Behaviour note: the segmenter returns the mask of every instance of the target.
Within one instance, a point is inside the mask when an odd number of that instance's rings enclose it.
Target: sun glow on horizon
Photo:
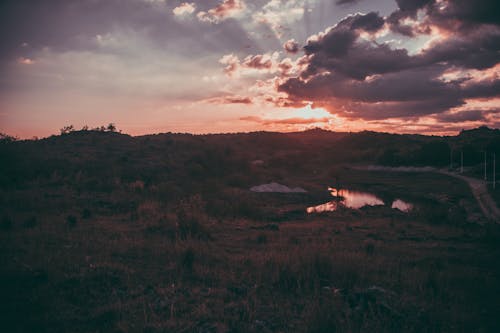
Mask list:
[[[309,104],[302,108],[294,109],[288,113],[288,116],[298,117],[306,119],[317,118],[328,118],[332,117],[332,114],[320,107],[314,107],[313,108],[311,104]]]

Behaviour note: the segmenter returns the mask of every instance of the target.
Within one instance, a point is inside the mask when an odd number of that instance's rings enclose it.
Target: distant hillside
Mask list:
[[[289,133],[256,132],[252,133],[199,135],[169,133],[134,137],[114,132],[88,131],[76,131],[39,140],[25,140],[21,141],[1,140],[0,149],[0,182],[1,186],[13,186],[38,179],[76,177],[102,178],[94,181],[95,186],[106,187],[106,182],[142,179],[148,183],[166,179],[178,184],[181,179],[183,185],[217,179],[237,183],[245,183],[245,178],[251,177],[252,161],[262,161],[268,170],[281,170],[293,172],[307,172],[344,163],[397,165],[428,165],[440,167],[450,165],[450,155],[457,166],[463,152],[465,166],[472,167],[483,162],[485,150],[489,159],[494,151],[500,160],[500,129],[482,128],[465,131],[456,136],[446,137],[390,134],[364,131],[357,133],[335,132],[315,129],[303,132]]]

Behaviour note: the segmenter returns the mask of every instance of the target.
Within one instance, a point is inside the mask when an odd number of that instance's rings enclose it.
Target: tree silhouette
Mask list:
[[[107,126],[106,130],[110,132],[114,132],[116,131],[116,127],[114,123],[109,123]]]
[[[73,125],[67,125],[69,126],[65,126],[62,128],[60,130],[61,135],[66,134],[67,134],[74,131],[75,129]]]
[[[19,138],[12,136],[11,136],[5,133],[0,132],[0,141],[9,142],[15,141]]]

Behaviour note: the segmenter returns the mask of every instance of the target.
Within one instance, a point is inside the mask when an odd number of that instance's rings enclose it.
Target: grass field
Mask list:
[[[58,143],[58,156],[71,155],[67,164],[50,165],[50,159],[39,158],[39,174],[14,184],[5,183],[0,192],[1,213],[0,248],[1,330],[7,332],[441,332],[495,332],[500,330],[498,315],[500,307],[500,231],[497,225],[477,225],[469,217],[481,215],[466,183],[442,175],[427,173],[392,173],[355,170],[338,163],[319,163],[317,158],[293,163],[295,155],[274,155],[262,165],[251,164],[256,157],[230,157],[223,172],[194,159],[199,167],[177,161],[163,166],[164,159],[172,155],[192,161],[191,155],[179,147],[179,153],[161,152],[163,158],[141,149],[126,154],[106,146],[99,148],[113,157],[93,163],[87,161],[100,153],[81,147],[72,155],[63,151]],[[305,208],[331,200],[327,185],[373,192],[388,203],[397,197],[415,204],[414,211],[404,213],[386,206],[366,207],[359,210],[344,209],[322,214],[306,214]],[[308,193],[252,193],[248,188],[270,181],[303,187]],[[29,161],[31,155],[23,155],[23,161]],[[216,154],[210,157],[219,165]]]

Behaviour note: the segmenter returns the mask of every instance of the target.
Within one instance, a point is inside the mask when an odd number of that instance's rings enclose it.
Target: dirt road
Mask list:
[[[468,184],[482,211],[482,212],[487,219],[496,223],[500,223],[500,210],[488,192],[486,184],[483,180],[468,177],[442,169],[438,169],[430,167],[396,167],[374,166],[368,166],[364,167],[353,167],[356,169],[379,171],[402,172],[433,172],[457,178],[463,180]]]
[[[487,189],[486,182],[484,181],[454,173],[444,170],[436,170],[436,172],[457,178],[467,182],[482,211],[486,218],[496,223],[500,223],[500,211],[495,202],[489,194]]]

